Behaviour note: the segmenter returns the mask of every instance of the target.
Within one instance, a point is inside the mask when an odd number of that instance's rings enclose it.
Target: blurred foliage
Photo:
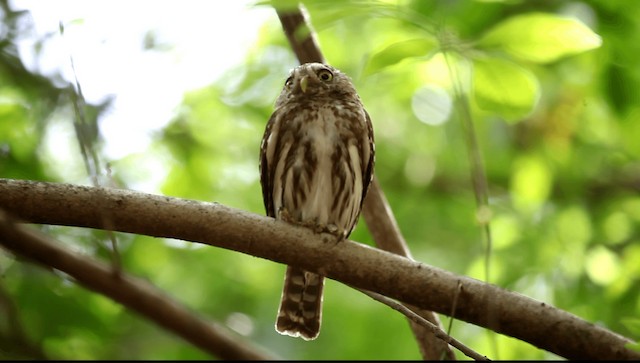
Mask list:
[[[478,222],[465,140],[456,92],[467,93],[488,181],[492,231],[491,282],[551,304],[624,335],[638,339],[640,256],[640,71],[637,65],[640,52],[640,2],[632,0],[474,1],[426,0],[384,1],[323,1],[305,2],[327,61],[351,75],[375,126],[377,150],[376,173],[415,259],[460,274],[484,279],[485,251]],[[340,283],[327,281],[322,333],[314,343],[277,335],[273,328],[285,266],[237,253],[185,242],[119,234],[124,270],[151,281],[198,313],[222,323],[287,359],[420,359],[405,318]],[[159,133],[147,153],[109,161],[121,187],[139,182],[141,165],[163,165],[161,194],[216,202],[263,214],[258,172],[258,150],[264,127],[289,69],[297,65],[275,15],[261,29],[259,41],[248,51],[246,60],[209,87],[189,92],[171,123]],[[208,356],[106,298],[78,287],[63,274],[44,270],[0,253],[0,308],[0,358],[115,359],[202,359]],[[48,132],[66,139],[54,141],[78,145],[72,133],[53,133],[73,126],[73,86],[56,76],[47,78],[24,68],[14,43],[30,26],[23,12],[15,12],[2,0],[0,39],[0,177],[87,183],[79,146],[74,155],[58,155],[47,140]],[[494,359],[546,359],[556,357],[510,337],[487,335],[483,329],[456,321],[451,334],[476,350]],[[49,234],[107,262],[110,256],[102,235],[72,228],[43,227]],[[365,223],[360,223],[351,239],[372,245]],[[97,113],[106,105],[86,105]]]

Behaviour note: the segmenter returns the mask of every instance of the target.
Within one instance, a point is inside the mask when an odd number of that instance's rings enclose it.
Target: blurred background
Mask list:
[[[304,2],[327,61],[351,76],[375,126],[377,159],[375,172],[416,260],[485,281],[488,260],[490,282],[545,302],[631,338],[639,339],[640,215],[640,25],[640,1],[494,0],[318,1]],[[0,0],[0,177],[116,187],[176,197],[215,202],[264,215],[258,170],[259,147],[264,128],[289,70],[297,65],[270,2],[193,0],[169,3],[149,1],[54,1]],[[281,264],[229,251],[180,241],[117,233],[124,271],[150,281],[203,317],[218,321],[285,359],[421,359],[407,321],[398,313],[335,281],[327,280],[321,335],[313,343],[278,335],[273,328],[285,269]],[[65,275],[19,261],[0,250],[0,358],[103,359],[206,359],[210,356],[110,300],[79,287]],[[492,359],[556,359],[553,354],[461,321],[453,321],[452,336]],[[103,231],[42,225],[45,232],[97,259],[109,262],[110,246]],[[478,213],[469,154],[483,158],[490,213]],[[363,220],[350,239],[373,244]],[[492,238],[490,250],[480,223],[489,218]],[[478,140],[478,150],[470,149],[470,135]]]

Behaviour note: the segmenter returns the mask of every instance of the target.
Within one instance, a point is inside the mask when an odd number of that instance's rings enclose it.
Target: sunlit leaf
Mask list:
[[[446,91],[440,87],[433,85],[427,85],[417,90],[413,95],[411,103],[413,112],[420,121],[426,124],[433,125],[439,125],[447,121],[451,113],[452,107],[452,99]]]
[[[532,111],[539,98],[539,85],[537,80],[531,72],[507,60],[496,58],[474,59],[473,89],[475,100],[480,108],[495,112],[508,120],[516,120],[525,116]]]
[[[553,180],[553,176],[544,160],[536,156],[522,156],[513,163],[511,181],[510,185],[512,199],[515,207],[525,213],[537,210],[548,198],[550,193]]]
[[[612,284],[616,279],[620,277],[620,259],[615,253],[603,246],[597,246],[588,252],[586,259],[585,269],[588,277],[596,284],[607,286]]]
[[[513,55],[529,61],[544,63],[552,62],[563,57],[598,48],[602,42],[601,37],[578,20],[545,13],[532,13],[512,17],[498,24],[486,33],[480,40],[478,45],[483,48],[499,48]]]
[[[569,244],[576,249],[587,244],[593,236],[593,227],[590,217],[585,209],[577,206],[572,206],[559,212],[555,222],[555,232],[560,241],[569,247]]]
[[[379,71],[386,67],[394,65],[407,58],[416,57],[427,56],[436,48],[437,44],[436,40],[430,37],[424,37],[398,42],[393,44],[376,53],[370,58],[365,70],[365,74],[371,74]]]
[[[296,0],[261,0],[263,1],[258,1],[254,3],[254,6],[271,6],[277,9],[284,10],[290,10],[297,9],[299,4],[300,3]]]

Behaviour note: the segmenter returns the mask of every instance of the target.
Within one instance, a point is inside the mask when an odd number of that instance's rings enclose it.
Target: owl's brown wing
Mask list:
[[[369,137],[369,141],[368,144],[370,149],[369,158],[364,168],[363,181],[363,191],[361,203],[361,209],[371,183],[373,176],[375,160],[375,146],[373,129],[371,120],[368,112],[364,109],[367,131],[367,137]]]
[[[267,124],[261,145],[259,166],[260,170],[260,180],[262,189],[263,199],[267,216],[273,217],[275,218],[276,214],[274,210],[273,197],[272,199],[273,188],[271,174],[272,174],[269,168],[268,155],[268,146],[269,138],[272,132],[272,128],[275,122],[277,110],[271,116]],[[271,140],[271,142],[275,142],[275,140]]]

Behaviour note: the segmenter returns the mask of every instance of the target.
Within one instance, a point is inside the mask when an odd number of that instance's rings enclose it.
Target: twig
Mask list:
[[[76,136],[87,173],[93,185],[97,187],[101,186],[100,178],[101,168],[100,156],[98,149],[99,127],[96,117],[89,119],[86,112],[87,105],[76,70],[73,56],[69,49],[69,62],[74,79],[73,85],[69,87],[69,91],[74,112],[73,124]],[[104,217],[104,227],[111,244],[111,249],[108,251],[111,257],[113,272],[117,276],[121,271],[121,264],[116,235],[108,228],[109,224],[109,218],[106,214]],[[61,20],[59,23],[59,31],[60,35],[64,40],[64,25]]]
[[[114,276],[111,268],[104,264],[69,250],[39,232],[18,224],[6,213],[0,210],[0,244],[15,254],[29,258],[40,264],[53,267],[70,275],[85,287],[103,294],[137,312],[178,335],[201,349],[222,359],[235,360],[269,360],[274,359],[244,339],[234,336],[217,323],[207,321],[195,315],[155,287],[144,281],[124,273]]]
[[[454,297],[453,302],[451,309],[451,311],[449,315],[451,319],[450,318],[449,323],[447,328],[447,332],[450,332],[452,328],[453,320],[455,318],[455,314],[457,306],[458,298],[459,297],[462,290],[462,286],[460,282],[458,282],[457,289],[457,291]]]
[[[471,180],[476,202],[476,218],[481,227],[482,239],[486,247],[485,254],[485,281],[490,284],[490,259],[492,252],[492,237],[490,225],[491,214],[491,210],[489,206],[489,193],[487,181],[486,172],[471,113],[470,102],[462,80],[460,79],[458,70],[454,68],[454,62],[451,58],[450,53],[446,52],[444,54],[449,76],[452,81],[453,87],[454,98],[459,107],[459,117],[461,122],[467,148],[467,152],[471,170]]]
[[[403,314],[408,318],[432,332],[434,336],[449,344],[459,350],[467,356],[475,360],[484,361],[490,360],[485,356],[481,355],[449,335],[437,326],[414,312],[402,304],[396,301],[374,292],[356,288],[356,289],[375,300],[376,300],[386,305]]]

